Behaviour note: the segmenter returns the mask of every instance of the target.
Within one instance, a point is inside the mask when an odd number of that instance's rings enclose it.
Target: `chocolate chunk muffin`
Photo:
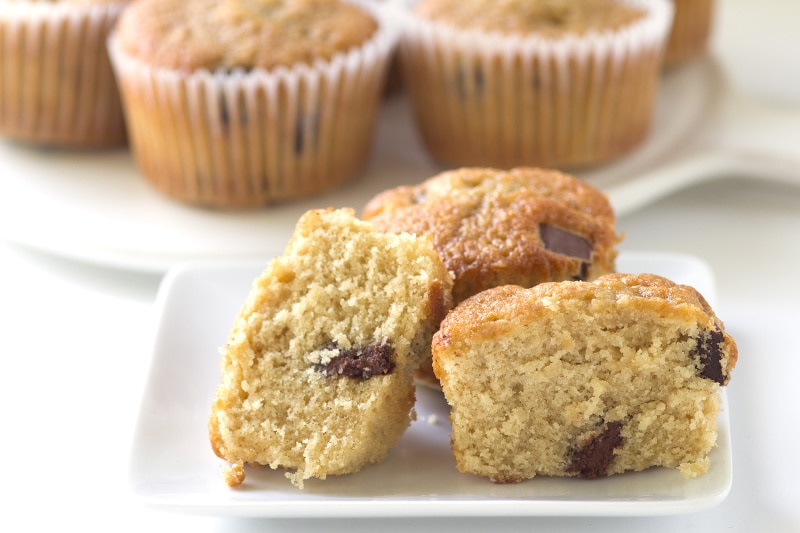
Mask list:
[[[708,471],[709,453],[716,443],[721,387],[728,384],[738,356],[737,346],[704,298],[694,289],[654,275],[609,274],[590,282],[551,282],[528,289],[510,285],[484,291],[461,303],[444,320],[433,341],[433,365],[451,409],[452,448],[459,471],[485,476],[497,483],[514,483],[540,475],[593,478],[658,466],[676,468],[689,478]]]
[[[113,63],[120,83],[136,162],[147,181],[167,197],[189,204],[212,207],[252,207],[322,193],[356,177],[365,164],[371,150],[373,130],[383,90],[385,75],[397,38],[397,30],[389,23],[382,4],[327,0],[140,0],[126,10],[110,42]]]
[[[415,397],[413,370],[429,355],[432,336],[451,304],[451,277],[427,238],[383,233],[368,223],[356,219],[352,210],[313,210],[302,216],[284,254],[270,262],[253,287],[237,318],[222,353],[222,378],[213,403],[209,424],[210,441],[216,454],[231,465],[225,472],[226,481],[233,486],[245,481],[244,463],[287,469],[287,476],[302,489],[304,480],[355,472],[369,464],[382,460],[410,423]]]

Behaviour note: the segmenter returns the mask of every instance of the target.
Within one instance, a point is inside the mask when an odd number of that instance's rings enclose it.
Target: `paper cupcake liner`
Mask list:
[[[682,64],[703,53],[707,48],[713,20],[714,10],[714,0],[674,0],[674,19],[668,41],[664,63],[667,68]]]
[[[537,36],[512,36],[457,29],[451,26],[418,18],[409,11],[400,48],[406,83],[422,138],[430,153],[440,161],[461,166],[487,165],[505,168],[521,165],[552,167],[576,167],[608,161],[633,149],[646,137],[652,116],[664,47],[672,17],[672,5],[665,0],[627,0],[630,4],[644,8],[649,13],[645,18],[618,31],[548,39]]]
[[[382,11],[365,6],[379,21],[379,29],[366,43],[345,53],[336,54],[331,60],[269,70],[199,71],[188,73],[150,66],[122,52],[113,34],[109,41],[112,60],[121,87],[134,156],[141,172],[150,183],[167,196],[186,203],[215,207],[251,207],[322,192],[354,178],[367,162],[387,68],[398,37],[398,31],[386,21]]]
[[[116,4],[89,6],[62,4],[0,1],[0,136],[33,143],[71,147],[97,147],[119,145],[126,143],[125,124],[117,86],[105,46],[107,37],[124,5]]]

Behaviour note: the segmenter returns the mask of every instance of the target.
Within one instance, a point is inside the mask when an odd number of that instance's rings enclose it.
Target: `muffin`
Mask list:
[[[451,410],[453,454],[459,471],[486,477],[497,483],[514,483],[540,475],[594,478],[655,467],[677,468],[686,478],[704,474],[710,466],[709,454],[716,444],[722,387],[728,384],[738,357],[737,346],[704,298],[694,289],[651,274],[610,274],[589,282],[550,282],[528,289],[513,285],[489,289],[463,302],[447,316],[432,343],[434,367]]]
[[[126,128],[118,90],[106,48],[106,39],[127,0],[0,0],[0,113],[0,136],[25,143],[71,148],[100,148],[125,145],[127,141]]]
[[[400,47],[405,83],[410,95],[420,135],[429,153],[437,160],[450,166],[491,166],[505,168],[521,165],[568,169],[613,161],[637,148],[649,134],[666,39],[671,24],[672,6],[667,0],[465,0],[420,0],[407,14],[408,18]]]
[[[135,159],[144,177],[167,197],[187,204],[214,207],[252,207],[327,191],[355,177],[367,160],[386,71],[397,36],[377,5],[360,5],[338,0],[140,0],[126,10],[109,44],[123,98]]]
[[[429,235],[448,269],[455,274],[453,293],[456,304],[476,293],[498,285],[513,284],[529,287],[543,282],[576,279],[590,279],[615,270],[616,246],[620,239],[615,230],[615,214],[606,196],[591,185],[572,176],[555,170],[522,167],[509,170],[477,167],[467,167],[440,173],[416,185],[398,187],[384,191],[369,200],[363,210],[362,218],[389,232]]]
[[[222,351],[222,378],[213,403],[208,425],[213,451],[232,466],[223,471],[229,486],[244,482],[244,463],[285,469],[292,482],[302,489],[305,479],[352,473],[383,459],[410,423],[415,397],[413,371],[430,352],[431,338],[450,306],[451,277],[427,238],[383,233],[370,224],[356,219],[352,210],[310,210],[300,220],[284,254],[270,262],[261,276],[255,280]]]
[[[402,186],[382,192],[370,200],[364,208],[362,218],[389,232],[429,235],[448,269],[454,274],[453,298],[456,303],[484,290],[500,285],[513,284],[529,287],[545,282],[578,279],[588,280],[615,270],[616,245],[621,238],[615,231],[615,215],[607,197],[589,184],[562,172],[536,168],[516,168],[508,171],[473,167],[443,172],[415,186]],[[436,385],[429,360],[419,369],[418,380]]]
[[[673,0],[674,6],[674,19],[668,40],[664,62],[667,68],[683,64],[697,57],[706,51],[712,27],[715,5],[713,0]]]

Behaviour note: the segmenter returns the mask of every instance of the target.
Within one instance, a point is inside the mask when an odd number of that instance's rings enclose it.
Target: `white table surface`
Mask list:
[[[300,520],[288,519],[236,519],[182,515],[142,508],[127,486],[127,466],[133,427],[147,373],[155,322],[155,298],[161,274],[127,271],[76,261],[11,243],[0,243],[0,340],[4,363],[0,381],[0,403],[3,412],[0,454],[4,459],[0,483],[0,531],[51,531],[77,527],[84,531],[227,531],[444,531],[648,531],[653,532],[800,531],[800,463],[796,449],[800,440],[797,379],[800,374],[800,279],[800,188],[764,180],[751,170],[746,176],[692,186],[620,218],[617,227],[627,235],[620,250],[680,252],[695,255],[710,263],[717,280],[716,310],[739,345],[740,359],[728,389],[733,445],[734,479],[731,494],[717,507],[693,514],[640,518],[444,518]],[[787,113],[800,113],[800,69],[788,72],[787,84],[797,83],[795,94],[787,93],[785,84],[742,86],[750,93],[786,106]],[[723,46],[748,18],[746,0],[722,0],[728,24],[716,39]],[[784,14],[800,3],[788,0],[763,3]],[[760,73],[780,80],[781,73],[759,64]],[[769,142],[768,131],[759,142]]]

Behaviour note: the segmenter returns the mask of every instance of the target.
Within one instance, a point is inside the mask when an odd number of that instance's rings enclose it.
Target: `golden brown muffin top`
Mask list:
[[[553,199],[573,209],[591,216],[613,221],[615,214],[605,195],[587,183],[560,171],[530,167],[518,167],[507,171],[488,167],[465,167],[438,174],[417,185],[397,187],[380,193],[367,204],[364,211],[365,218],[375,218],[386,212],[402,208],[409,208],[430,202],[452,202],[464,205],[473,211],[490,198],[501,207],[507,207],[521,196],[533,196]],[[443,211],[442,216],[449,215]]]
[[[417,5],[416,13],[424,18],[445,23],[461,28],[506,34],[530,34],[535,33],[549,37],[556,37],[565,34],[582,34],[593,31],[615,30],[630,24],[644,16],[643,11],[618,0],[423,0]]]
[[[735,342],[724,330],[724,324],[716,315],[706,299],[693,287],[676,283],[661,276],[648,273],[635,274],[614,273],[601,276],[591,281],[561,282],[547,282],[528,288],[512,285],[493,288],[474,295],[460,303],[443,321],[439,332],[434,339],[434,352],[441,343],[448,343],[456,336],[467,338],[472,335],[483,336],[497,335],[526,321],[546,316],[554,308],[563,313],[564,302],[581,300],[591,303],[596,312],[602,308],[602,302],[614,302],[618,305],[624,305],[636,312],[656,312],[663,320],[678,320],[695,321],[703,325],[711,336],[708,342],[725,343],[726,349],[724,366],[717,370],[717,376],[707,376],[724,385],[730,380],[730,373],[738,361],[738,349]],[[724,354],[716,353],[717,360]]]
[[[385,231],[414,233],[431,237],[435,247],[455,276],[454,298],[458,301],[487,287],[510,283],[529,286],[537,283],[575,277],[591,277],[613,271],[618,237],[615,231],[615,214],[606,196],[590,185],[572,176],[553,170],[523,167],[506,171],[492,168],[469,167],[441,173],[415,186],[398,187],[384,192],[369,200],[362,216]]]
[[[641,306],[645,300],[656,301],[680,313],[698,311],[711,317],[715,316],[711,307],[702,295],[691,286],[678,284],[664,277],[648,273],[636,274],[610,273],[588,282],[547,282],[527,289],[517,286],[507,286],[480,293],[466,300],[459,305],[459,312],[462,316],[458,319],[464,326],[473,325],[478,328],[479,321],[474,320],[477,316],[490,315],[496,320],[504,319],[514,321],[520,317],[520,313],[524,308],[526,316],[540,316],[553,303],[563,302],[568,299],[592,301],[599,300],[617,300],[629,299],[634,306]]]
[[[118,26],[120,45],[124,51],[152,65],[169,68],[191,70],[199,69],[272,68],[312,62],[317,59],[330,60],[337,52],[344,52],[367,41],[377,31],[377,23],[373,17],[357,6],[338,0],[139,0],[124,11]]]

